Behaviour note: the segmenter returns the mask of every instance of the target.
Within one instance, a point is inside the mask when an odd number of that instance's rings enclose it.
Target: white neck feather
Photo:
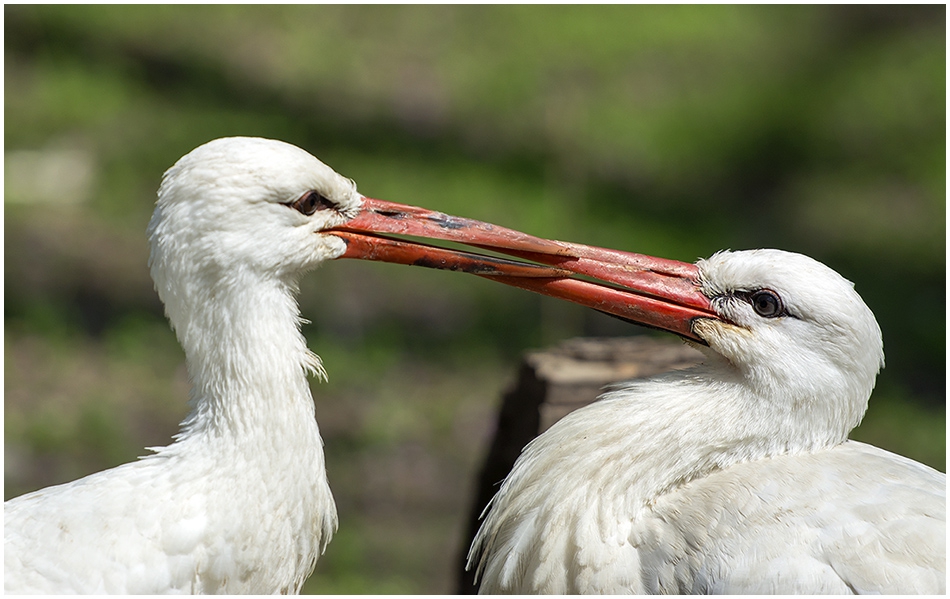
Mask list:
[[[579,501],[623,502],[622,513],[631,513],[667,490],[718,468],[780,454],[811,451],[843,442],[854,423],[846,426],[847,415],[828,412],[830,406],[850,406],[855,400],[808,396],[809,390],[801,389],[801,397],[791,397],[792,390],[784,387],[776,397],[763,396],[761,388],[718,356],[711,354],[706,365],[620,386],[586,408],[570,414],[528,445],[505,486],[511,489],[498,494],[519,505],[518,495],[533,488],[532,479],[554,469],[572,480],[561,488],[574,489]],[[500,516],[505,507],[498,505],[490,516]],[[853,393],[847,386],[840,386],[841,393]]]
[[[168,312],[187,356],[188,368],[193,383],[192,412],[183,424],[182,437],[199,434],[247,434],[257,431],[280,435],[290,434],[305,422],[312,433],[315,424],[313,403],[306,376],[308,371],[324,376],[319,358],[309,351],[299,330],[300,317],[293,296],[294,284],[275,279],[263,279],[247,275],[223,281],[212,287],[200,286],[201,292],[188,308],[168,305]]]
[[[309,351],[299,330],[300,318],[294,298],[295,283],[239,271],[233,277],[222,277],[213,284],[184,276],[174,289],[159,287],[169,317],[184,348],[192,384],[192,408],[173,444],[157,450],[156,460],[164,457],[203,462],[187,470],[201,476],[192,491],[205,493],[210,504],[237,505],[253,528],[244,531],[232,523],[230,530],[237,544],[253,538],[256,545],[208,588],[223,590],[246,588],[228,585],[229,576],[245,576],[257,567],[265,575],[262,580],[252,577],[254,592],[292,581],[282,592],[297,592],[337,527],[337,514],[326,476],[324,455],[306,371],[323,374],[319,359]],[[273,514],[284,514],[283,519],[273,520]]]

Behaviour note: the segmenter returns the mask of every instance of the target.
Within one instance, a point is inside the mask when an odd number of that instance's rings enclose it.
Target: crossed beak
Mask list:
[[[416,207],[364,197],[360,214],[344,224],[324,231],[342,238],[348,247],[341,257],[372,260],[466,272],[517,287],[580,304],[639,324],[672,332],[699,343],[705,343],[693,330],[692,323],[699,318],[718,318],[706,296],[700,292],[697,267],[692,264],[638,254],[539,238],[484,222],[452,216]],[[489,250],[506,256],[500,257],[431,245],[391,235],[397,235],[460,243],[478,250]]]

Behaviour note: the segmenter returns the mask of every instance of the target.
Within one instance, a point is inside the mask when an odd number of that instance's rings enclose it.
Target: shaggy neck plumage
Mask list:
[[[337,527],[336,511],[326,476],[324,456],[306,371],[324,373],[317,357],[309,351],[299,329],[300,319],[295,300],[296,281],[232,268],[225,277],[178,277],[173,288],[159,286],[166,310],[185,352],[192,385],[192,408],[173,444],[159,450],[158,455],[188,459],[195,456],[213,463],[209,470],[198,469],[205,482],[218,475],[227,478],[230,486],[210,486],[236,493],[229,501],[253,499],[245,509],[286,515],[287,521],[279,526],[255,525],[260,552],[280,564],[285,592],[297,592]],[[204,451],[193,451],[195,445],[204,447]]]
[[[313,403],[306,376],[308,370],[322,374],[319,359],[308,350],[299,329],[300,317],[294,298],[296,282],[242,272],[223,277],[211,284],[206,280],[190,289],[182,289],[174,296],[183,301],[167,304],[167,310],[186,354],[189,374],[192,382],[192,411],[183,423],[181,437],[200,434],[223,435],[246,435],[259,431],[286,435],[303,426],[307,429],[315,427]]]
[[[815,391],[826,396],[809,395],[806,389],[799,389],[801,397],[789,397],[790,389],[772,398],[757,392],[753,383],[719,357],[711,357],[707,365],[621,386],[584,410],[570,414],[525,448],[520,465],[505,484],[514,487],[510,499],[533,487],[532,479],[552,469],[577,478],[565,487],[575,490],[577,501],[589,501],[592,494],[603,504],[626,502],[622,510],[637,509],[655,497],[694,478],[734,464],[781,454],[812,451],[843,442],[853,424],[844,411],[836,414],[831,406],[848,405],[853,399],[827,397],[829,393],[851,393],[847,386]],[[565,449],[580,439],[585,439],[583,452],[577,446],[565,456]]]
[[[817,385],[813,388],[794,388],[786,386],[771,396],[762,394],[762,387],[720,361],[630,386],[614,395],[608,394],[603,401],[616,402],[616,409],[625,413],[615,415],[615,421],[625,423],[624,430],[611,433],[617,438],[602,443],[603,450],[615,454],[607,463],[615,465],[617,459],[630,460],[635,486],[642,486],[641,500],[647,500],[691,479],[734,464],[782,454],[813,451],[841,443],[855,424],[848,407],[857,400],[846,396],[856,391],[845,385]],[[868,398],[865,394],[861,399],[865,406]]]

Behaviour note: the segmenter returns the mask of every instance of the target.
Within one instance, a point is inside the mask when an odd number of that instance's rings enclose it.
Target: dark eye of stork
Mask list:
[[[309,216],[320,210],[337,209],[338,205],[334,202],[328,199],[316,191],[311,190],[305,193],[298,199],[289,205],[306,216]]]
[[[781,299],[777,293],[766,289],[753,292],[748,295],[748,300],[758,315],[767,318],[775,318],[786,314],[785,308]]]

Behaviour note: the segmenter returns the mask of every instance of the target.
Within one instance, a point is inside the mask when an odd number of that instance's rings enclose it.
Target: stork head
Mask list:
[[[148,231],[151,273],[170,320],[178,333],[188,338],[189,324],[215,318],[225,325],[234,321],[220,311],[226,307],[252,308],[256,305],[247,295],[277,288],[281,304],[294,311],[292,296],[298,275],[326,260],[344,256],[420,265],[486,275],[527,277],[571,274],[563,270],[437,248],[410,241],[378,236],[376,232],[397,233],[545,251],[559,248],[556,244],[490,225],[360,196],[353,181],[340,175],[304,150],[284,142],[258,138],[236,137],[213,140],[186,154],[165,173]],[[257,303],[275,304],[259,297]],[[347,230],[332,230],[347,223]]]
[[[838,420],[845,433],[858,424],[863,416],[876,376],[884,362],[882,335],[874,315],[855,290],[852,283],[820,262],[800,254],[771,249],[732,252],[723,251],[697,263],[702,294],[709,298],[718,318],[696,319],[692,328],[714,351],[726,359],[761,393],[791,402],[817,402],[836,405],[827,417]]]
[[[268,139],[235,137],[214,140],[199,147],[183,157],[165,173],[158,195],[157,205],[148,228],[152,273],[160,292],[183,279],[199,277],[209,286],[244,273],[259,277],[287,277],[327,259],[337,257],[346,247],[338,238],[313,234],[346,221],[359,211],[361,200],[354,184],[303,150],[287,143]]]

